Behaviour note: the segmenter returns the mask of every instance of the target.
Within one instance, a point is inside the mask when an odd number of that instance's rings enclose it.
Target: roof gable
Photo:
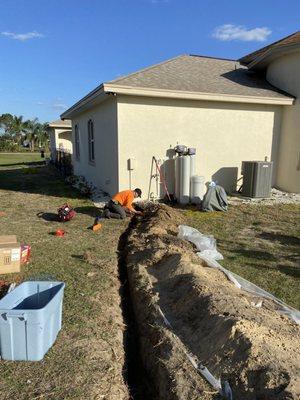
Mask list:
[[[274,50],[275,48],[278,49],[281,47],[287,46],[289,45],[300,44],[300,31],[298,31],[288,36],[262,48],[245,56],[244,56],[238,60],[241,64],[246,65],[250,64],[251,63],[256,59],[263,56],[265,54],[270,51]]]

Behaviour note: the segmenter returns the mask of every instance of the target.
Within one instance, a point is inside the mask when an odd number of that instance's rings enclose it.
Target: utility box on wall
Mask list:
[[[268,198],[271,194],[272,176],[273,162],[261,161],[243,161],[242,164],[243,186],[242,191],[243,196],[255,198]]]
[[[136,160],[133,158],[129,158],[127,161],[127,170],[131,171],[135,169],[136,169]]]

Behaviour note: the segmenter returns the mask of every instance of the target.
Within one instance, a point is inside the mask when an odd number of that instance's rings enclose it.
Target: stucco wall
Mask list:
[[[70,153],[72,154],[73,150],[72,143],[72,132],[71,130],[59,129],[61,130],[56,130],[57,139],[56,140],[57,144],[57,148],[65,150]]]
[[[274,60],[268,67],[266,76],[268,81],[275,86],[282,89],[295,96],[300,98],[300,49],[299,51],[289,54],[287,54]]]
[[[61,128],[51,128],[50,133],[50,145],[51,153],[53,158],[55,157],[55,153],[57,149],[63,149],[72,154],[72,133],[71,129]]]
[[[197,148],[196,173],[204,176],[206,181],[216,180],[229,191],[235,189],[236,179],[240,177],[241,162],[245,160],[264,160],[265,156],[272,159],[276,162],[278,137],[280,132],[281,110],[280,106],[213,102],[177,100],[127,96],[118,96],[119,166],[119,180],[120,190],[130,187],[130,173],[127,167],[127,160],[132,157],[135,162],[134,169],[131,173],[131,187],[141,187],[146,198],[148,190],[152,155],[162,159],[166,159],[167,150],[177,144],[182,144]]]
[[[297,97],[296,101],[294,106],[288,106],[284,107],[282,122],[282,128],[280,140],[277,177],[275,182],[278,187],[284,190],[292,192],[300,192],[300,51],[278,58],[269,65],[267,72],[267,80],[275,86],[284,90]]]
[[[74,150],[72,158],[75,175],[81,175],[98,187],[112,195],[118,190],[118,151],[117,128],[117,113],[116,100],[112,98],[79,115],[72,120],[72,139]],[[88,153],[88,133],[87,126],[89,119],[93,119],[94,125],[95,155],[95,162],[90,164]],[[75,153],[75,135],[74,131],[76,123],[78,124],[80,141],[80,158],[77,159]]]

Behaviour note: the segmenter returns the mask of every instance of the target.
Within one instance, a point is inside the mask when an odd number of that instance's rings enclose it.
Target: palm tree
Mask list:
[[[14,119],[13,115],[6,113],[7,114],[2,114],[0,117],[0,128],[3,129],[5,134],[8,135],[10,134],[11,127],[13,123],[13,119]]]
[[[41,147],[46,146],[46,145],[48,141],[48,133],[47,129],[48,127],[48,123],[40,123],[36,117],[34,120],[28,121],[27,125],[27,129],[26,138],[30,143],[30,147],[31,151],[34,151],[35,144],[38,144],[40,148]]]
[[[22,116],[14,116],[10,114],[2,114],[0,117],[0,134],[5,135],[8,139],[16,141],[19,146],[21,141],[24,135],[29,142],[31,151],[34,151],[35,145],[37,144],[41,147],[45,147],[48,143],[49,139],[48,128],[48,123],[40,123],[37,118],[30,120],[24,121]]]
[[[9,129],[10,133],[12,136],[14,140],[16,140],[19,145],[23,136],[26,134],[29,121],[25,121],[23,120],[23,116],[13,116],[13,118],[10,124]]]
[[[49,138],[48,127],[49,129],[48,123],[41,123],[43,124],[39,124],[39,127],[36,133],[36,138],[38,142],[39,147],[46,147],[46,146],[48,143]]]
[[[35,144],[36,140],[37,132],[39,128],[39,125],[38,118],[33,119],[35,120],[30,120],[27,122],[26,133],[26,138],[29,142],[29,146],[31,151],[34,151]]]

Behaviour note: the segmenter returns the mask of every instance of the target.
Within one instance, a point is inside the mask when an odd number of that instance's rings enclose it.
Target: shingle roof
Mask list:
[[[71,128],[72,126],[71,121],[66,119],[67,120],[63,120],[59,119],[60,120],[56,120],[49,123],[49,127],[51,127],[56,128],[54,127],[60,128],[58,127],[67,128]]]
[[[166,90],[196,92],[218,94],[276,98],[283,98],[289,96],[271,85],[261,76],[256,74],[244,67],[237,61],[231,60],[213,58],[191,55],[183,55],[123,77],[105,83],[115,86],[125,86]]]
[[[243,64],[246,65],[250,63],[256,59],[256,58],[261,56],[268,51],[274,48],[278,48],[282,46],[290,45],[300,43],[300,31],[298,31],[282,39],[262,48],[243,57],[238,60]]]

